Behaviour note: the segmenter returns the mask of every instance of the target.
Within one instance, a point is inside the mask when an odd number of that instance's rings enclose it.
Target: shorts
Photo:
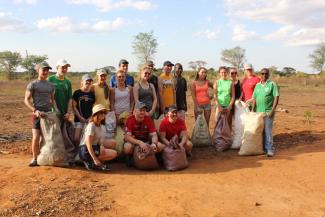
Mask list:
[[[209,103],[202,105],[198,105],[197,107],[198,111],[200,109],[206,111],[207,110],[211,110],[211,104],[209,101]]]
[[[74,128],[83,129],[85,125],[85,123],[78,122],[74,122]]]
[[[35,116],[36,115],[32,115],[32,129],[35,129],[40,130],[41,129],[40,126],[40,118]]]
[[[91,163],[93,162],[93,160],[90,154],[86,145],[83,145],[79,146],[79,156],[82,161],[85,161]],[[98,157],[100,154],[100,145],[95,144],[95,145],[92,146],[92,147],[94,151],[96,156]]]

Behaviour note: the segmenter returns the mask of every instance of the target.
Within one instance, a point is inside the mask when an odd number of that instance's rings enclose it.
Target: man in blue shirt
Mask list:
[[[118,71],[123,71],[125,73],[126,77],[126,82],[125,80],[126,86],[132,86],[133,88],[134,84],[134,78],[130,75],[127,74],[128,70],[128,66],[129,62],[127,60],[123,59],[122,58],[119,62],[119,66]],[[110,87],[115,87],[117,86],[117,82],[115,74],[114,73],[111,77],[110,82]]]

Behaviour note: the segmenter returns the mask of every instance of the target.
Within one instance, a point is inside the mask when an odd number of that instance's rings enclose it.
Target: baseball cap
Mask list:
[[[146,64],[147,66],[154,65],[154,62],[150,60],[146,62]]]
[[[247,69],[253,69],[253,68],[252,64],[245,64],[244,67],[245,71]]]
[[[138,109],[147,108],[146,104],[140,101],[138,101],[135,105],[135,109]]]
[[[66,66],[67,65],[68,67],[72,67],[71,66],[68,62],[68,61],[64,59],[60,59],[59,61],[58,59],[56,66]]]
[[[173,63],[169,61],[165,61],[163,64],[163,66],[174,66],[174,64]]]
[[[119,65],[125,64],[129,64],[129,63],[126,59],[122,59],[119,61]]]
[[[88,74],[84,74],[86,75],[83,75],[81,80],[83,81],[92,80],[93,80],[91,76]]]
[[[177,107],[175,105],[171,105],[168,109],[168,112],[172,112],[177,111]]]
[[[37,70],[41,68],[47,68],[52,69],[47,62],[43,61],[45,62],[42,62],[36,65],[35,68]]]
[[[103,75],[103,74],[107,75],[107,74],[106,70],[102,69],[98,69],[100,70],[97,70],[96,74],[99,75]]]

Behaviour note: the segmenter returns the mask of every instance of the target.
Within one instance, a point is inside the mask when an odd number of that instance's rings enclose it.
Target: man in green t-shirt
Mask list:
[[[278,104],[279,98],[279,89],[276,83],[270,80],[269,79],[269,71],[266,67],[261,70],[261,80],[255,87],[253,95],[254,102],[253,103],[253,110],[255,109],[256,112],[260,112],[265,114],[264,121],[264,126],[263,141],[264,149],[268,157],[273,157],[274,155],[273,137],[272,132],[274,116],[275,111]]]
[[[71,114],[72,116],[72,88],[71,81],[65,77],[68,71],[68,67],[72,66],[65,60],[63,59],[60,60],[59,59],[56,66],[57,72],[56,74],[49,77],[48,80],[51,83],[55,86],[55,93],[54,98],[58,108],[60,115],[61,122],[64,119],[68,120]]]

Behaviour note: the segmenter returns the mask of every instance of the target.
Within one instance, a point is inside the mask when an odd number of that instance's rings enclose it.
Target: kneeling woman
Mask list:
[[[117,156],[117,152],[114,149],[116,144],[115,140],[109,139],[104,139],[104,136],[102,134],[102,126],[105,122],[105,116],[108,111],[103,105],[99,104],[93,107],[92,111],[92,115],[90,121],[87,125],[83,136],[81,140],[79,154],[80,158],[84,163],[87,169],[91,170],[97,167],[101,168],[103,170],[109,170],[109,165],[105,162],[113,159]]]

